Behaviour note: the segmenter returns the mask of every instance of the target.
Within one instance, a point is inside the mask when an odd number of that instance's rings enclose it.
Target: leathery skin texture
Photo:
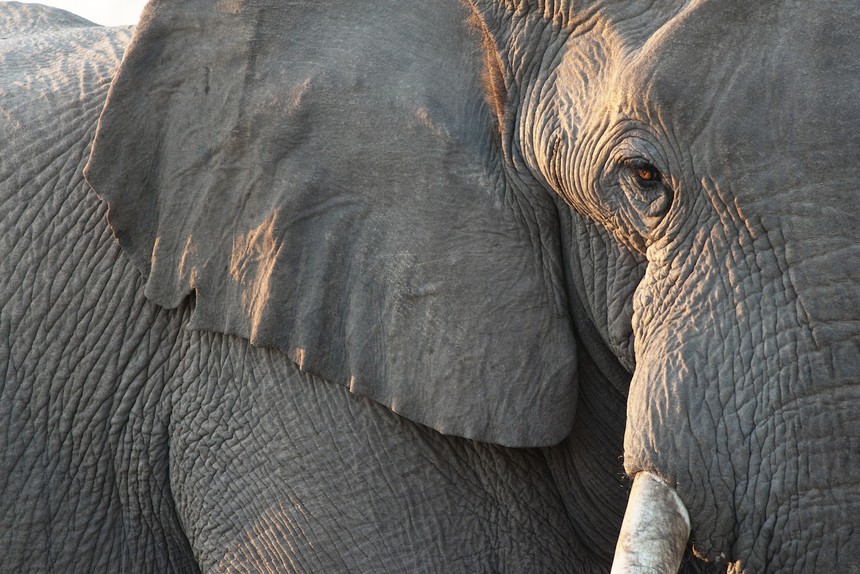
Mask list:
[[[145,300],[140,276],[112,238],[104,206],[83,179],[82,171],[111,77],[130,35],[129,31],[74,27],[48,38],[32,38],[31,51],[16,61],[17,50],[3,56],[4,70],[18,72],[20,93],[5,95],[16,130],[27,130],[26,146],[5,149],[2,159],[2,303],[0,357],[4,366],[0,404],[4,425],[0,514],[3,571],[364,571],[500,571],[514,567],[534,571],[606,571],[625,494],[617,450],[593,448],[604,434],[580,417],[582,430],[558,446],[545,449],[508,449],[443,435],[410,422],[369,401],[303,373],[280,353],[252,348],[240,338],[192,331],[187,326],[193,303],[167,311]],[[597,384],[583,403],[620,412],[623,395],[605,397]],[[613,481],[593,481],[588,469],[601,468]],[[54,45],[73,49],[66,59],[57,61]],[[592,460],[576,473],[572,458]]]
[[[681,572],[853,572],[860,563],[860,420],[854,415],[860,396],[858,140],[860,44],[848,24],[860,16],[854,3],[638,2],[510,2],[442,0],[405,9],[394,0],[354,4],[153,0],[137,29],[103,29],[66,13],[35,6],[0,4],[0,543],[0,571],[259,572],[609,572],[632,477],[652,473],[691,522],[668,546],[685,549]],[[635,532],[623,544],[636,550]]]
[[[2,532],[4,545],[3,570],[242,571],[417,571],[444,563],[455,571],[499,571],[517,565],[532,571],[599,571],[614,543],[611,521],[597,529],[584,511],[591,506],[605,507],[606,500],[580,500],[576,489],[615,495],[614,513],[623,511],[623,484],[600,485],[571,471],[573,453],[599,452],[593,463],[620,477],[618,456],[593,448],[592,427],[556,447],[540,450],[507,449],[442,435],[398,417],[380,406],[302,373],[280,353],[251,348],[241,339],[187,330],[189,307],[168,312],[144,300],[139,274],[118,250],[105,221],[105,209],[82,179],[81,169],[109,77],[106,69],[70,109],[56,112],[75,130],[57,134],[54,114],[42,118],[51,128],[34,145],[48,148],[22,164],[40,175],[13,196],[4,196],[4,245],[10,255],[3,259],[3,332],[16,334],[3,340],[4,380],[2,398],[8,445],[3,452]],[[113,63],[128,33],[100,33]]]

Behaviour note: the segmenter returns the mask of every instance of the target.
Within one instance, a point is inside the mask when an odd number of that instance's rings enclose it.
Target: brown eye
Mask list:
[[[639,185],[648,186],[662,182],[662,175],[659,169],[651,163],[641,158],[632,158],[622,162],[629,174]]]
[[[646,165],[638,166],[635,170],[636,175],[639,180],[646,182],[655,182],[660,181],[661,175],[657,168],[647,163]]]

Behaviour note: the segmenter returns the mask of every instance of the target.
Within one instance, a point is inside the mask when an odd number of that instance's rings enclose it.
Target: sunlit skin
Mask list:
[[[136,27],[102,28],[47,6],[0,4],[0,572],[610,572],[720,572],[851,572],[860,562],[860,344],[860,38],[857,0],[751,2],[747,0],[435,0],[431,2],[302,0],[154,0]]]

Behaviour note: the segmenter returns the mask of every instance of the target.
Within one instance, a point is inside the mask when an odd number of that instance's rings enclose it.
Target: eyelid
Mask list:
[[[649,165],[664,173],[661,149],[656,144],[653,137],[637,131],[617,143],[613,150],[610,160],[617,166],[624,166],[631,169],[635,169]]]
[[[652,168],[656,171],[660,171],[652,162],[642,157],[632,157],[623,159],[621,163],[627,168],[632,170],[636,170],[646,168]]]

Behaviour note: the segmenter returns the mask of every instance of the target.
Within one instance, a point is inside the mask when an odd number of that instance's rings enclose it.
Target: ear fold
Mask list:
[[[446,433],[514,446],[553,444],[567,436],[574,412],[574,343],[567,313],[554,202],[540,193],[523,194],[507,184],[493,138],[499,134],[481,88],[480,39],[468,29],[468,11],[455,0],[444,7],[393,1],[296,3],[231,0],[150,3],[109,95],[87,173],[91,185],[110,204],[109,220],[121,245],[146,277],[146,295],[161,306],[176,307],[193,291],[197,296],[191,327],[245,337],[255,345],[280,349],[305,370],[386,405],[402,415]]]

